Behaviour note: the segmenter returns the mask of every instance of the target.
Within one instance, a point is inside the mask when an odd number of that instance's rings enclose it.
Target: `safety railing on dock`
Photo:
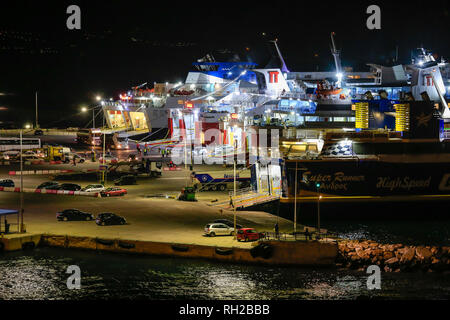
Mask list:
[[[335,240],[339,239],[339,234],[334,232],[327,231],[319,233],[315,232],[307,232],[285,233],[263,232],[260,241],[311,241],[325,239],[331,239]]]
[[[276,195],[258,193],[251,191],[249,192],[238,195],[237,193],[235,197],[230,195],[230,200],[226,200],[209,204],[211,205],[225,209],[231,210],[235,208],[237,209],[241,209],[253,206],[278,200],[280,196]]]

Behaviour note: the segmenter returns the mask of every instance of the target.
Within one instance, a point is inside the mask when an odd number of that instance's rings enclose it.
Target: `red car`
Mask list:
[[[119,187],[112,187],[105,189],[106,190],[100,192],[100,193],[102,197],[119,196],[125,196],[123,195],[127,194],[127,190]]]
[[[237,233],[237,240],[240,241],[255,241],[260,239],[263,235],[262,233],[258,233],[255,229],[251,228],[241,228],[243,229],[239,229]]]

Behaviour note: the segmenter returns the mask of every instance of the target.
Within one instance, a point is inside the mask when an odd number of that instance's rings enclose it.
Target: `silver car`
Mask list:
[[[89,192],[100,192],[105,190],[105,187],[103,185],[99,184],[92,184],[94,185],[89,185],[80,190],[80,191]]]
[[[226,225],[222,223],[210,223],[205,226],[205,235],[207,235],[213,237],[217,235],[226,235],[233,236],[234,234],[234,228]]]

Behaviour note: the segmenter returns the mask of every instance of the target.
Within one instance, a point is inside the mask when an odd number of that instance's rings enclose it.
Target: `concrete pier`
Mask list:
[[[40,245],[73,249],[83,249],[103,251],[154,255],[163,256],[208,259],[212,260],[233,262],[234,263],[242,263],[274,265],[309,266],[327,266],[334,265],[338,252],[338,246],[336,242],[317,241],[303,242],[264,241],[265,245],[271,246],[271,257],[254,257],[251,252],[251,248],[234,247],[222,247],[192,244],[186,244],[146,241],[119,239],[113,239],[71,236],[51,235],[45,234],[40,236]]]

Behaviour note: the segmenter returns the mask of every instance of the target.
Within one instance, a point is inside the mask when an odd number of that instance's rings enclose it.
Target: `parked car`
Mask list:
[[[34,155],[23,155],[23,161],[41,161],[39,162],[43,161],[42,157],[41,157]]]
[[[113,164],[118,162],[118,158],[111,155],[105,154],[104,159],[103,156],[99,158],[99,162],[102,164],[106,163],[106,164],[110,163],[114,163]]]
[[[81,190],[81,186],[77,184],[69,183],[65,183],[60,185],[59,185],[57,190],[75,191],[77,191]]]
[[[135,176],[133,175],[125,175],[114,181],[114,184],[118,186],[123,185],[133,185],[137,184],[137,180]]]
[[[5,160],[12,160],[17,158],[20,157],[20,151],[17,151],[11,150],[9,151],[4,151],[2,155]]]
[[[255,241],[260,239],[263,235],[262,233],[258,233],[255,229],[251,228],[241,228],[243,229],[239,229],[237,235],[237,240],[240,241]]]
[[[68,163],[73,162],[74,158],[77,163],[83,163],[85,162],[85,158],[77,154],[72,152],[69,152],[64,154],[64,162]]]
[[[213,237],[217,235],[234,235],[234,228],[222,223],[210,223],[212,224],[207,224],[205,227],[205,235],[207,235]]]
[[[89,221],[94,220],[94,216],[90,213],[88,213],[81,211],[77,209],[67,209],[60,212],[56,213],[56,217],[58,221]]]
[[[0,180],[0,187],[15,187],[14,181],[10,179],[2,179],[4,180]]]
[[[99,184],[91,184],[81,189],[81,191],[88,192],[101,192],[106,189],[105,188],[103,185]]]
[[[124,196],[126,193],[127,195],[127,190],[119,187],[110,187],[101,192],[101,196],[103,197],[118,196]]]
[[[29,157],[40,157],[40,158],[44,156],[42,153],[39,153],[31,150],[27,150],[22,153],[22,155],[24,158]]]
[[[36,189],[45,189],[54,190],[58,190],[59,184],[60,183],[52,181],[50,182],[45,182],[39,185]]]
[[[35,137],[36,136],[40,136],[44,134],[44,131],[40,129],[36,129],[34,132]]]
[[[213,223],[221,223],[225,224],[230,227],[234,228],[234,222],[227,219],[216,219],[218,220],[214,220]],[[236,229],[240,229],[244,227],[243,226],[239,224],[236,223]]]
[[[105,226],[106,225],[122,225],[126,224],[126,219],[113,213],[100,213],[97,217],[95,221],[97,225]]]

